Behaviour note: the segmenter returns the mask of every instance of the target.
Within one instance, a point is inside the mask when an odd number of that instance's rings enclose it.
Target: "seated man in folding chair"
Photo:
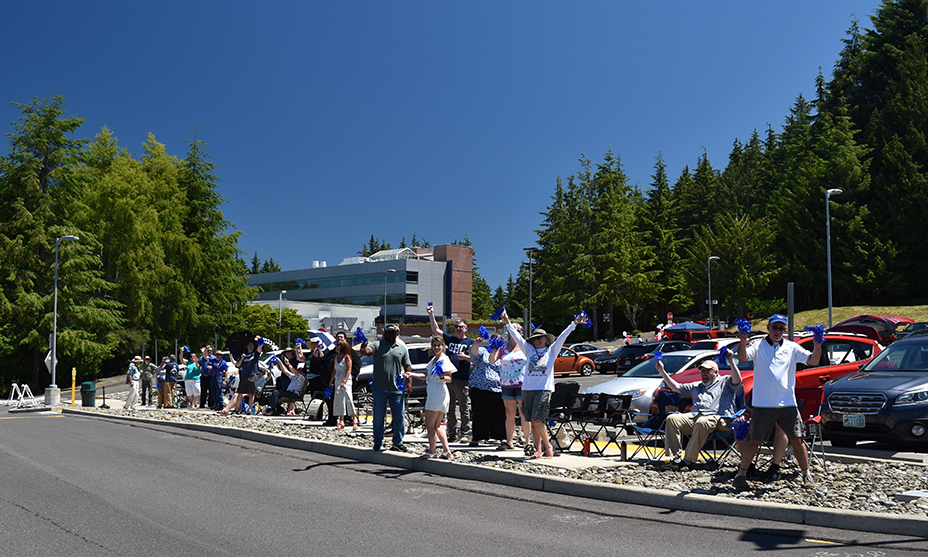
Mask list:
[[[736,365],[731,365],[732,376],[720,376],[718,366],[715,361],[709,360],[702,362],[698,368],[701,377],[701,381],[681,385],[666,373],[662,363],[659,359],[656,366],[664,381],[671,390],[693,400],[690,412],[669,414],[665,423],[665,453],[671,460],[660,467],[662,471],[691,468],[698,458],[699,454],[709,435],[715,431],[730,431],[730,419],[736,411],[736,398],[742,382],[740,371]],[[690,440],[687,444],[684,455],[680,458],[681,434],[690,435]]]

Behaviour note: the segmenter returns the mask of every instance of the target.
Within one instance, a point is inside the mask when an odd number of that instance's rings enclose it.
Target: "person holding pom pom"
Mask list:
[[[815,338],[813,351],[809,352],[796,343],[784,338],[787,328],[787,318],[780,314],[774,314],[769,320],[767,327],[768,335],[757,343],[747,347],[747,334],[739,327],[740,342],[738,349],[738,358],[740,362],[754,361],[753,409],[748,442],[742,454],[741,464],[734,481],[735,490],[742,491],[751,489],[746,479],[748,469],[758,448],[771,434],[777,424],[787,434],[802,473],[802,484],[805,489],[815,489],[815,483],[809,472],[808,454],[803,439],[803,424],[795,394],[796,372],[798,363],[819,362],[821,355],[821,341]]]
[[[426,383],[427,395],[425,406],[425,422],[430,449],[419,458],[426,459],[438,458],[449,459],[451,455],[446,432],[440,428],[444,414],[449,410],[450,398],[447,385],[451,382],[452,374],[457,370],[445,352],[445,342],[442,336],[436,335],[431,338],[430,351],[433,359],[428,363],[425,373],[410,372],[404,373],[404,377],[424,379]],[[437,443],[440,439],[443,451],[440,455],[437,451]]]
[[[504,311],[501,318],[507,329],[509,335],[513,337],[520,348],[527,356],[527,365],[522,388],[524,411],[531,420],[532,435],[538,444],[537,451],[527,458],[532,459],[541,458],[543,449],[544,458],[554,458],[553,449],[545,429],[545,424],[548,419],[551,393],[554,389],[553,374],[556,357],[570,333],[580,324],[587,321],[582,315],[575,318],[555,340],[554,334],[548,334],[542,329],[535,329],[528,339],[524,339],[508,318],[508,314]]]

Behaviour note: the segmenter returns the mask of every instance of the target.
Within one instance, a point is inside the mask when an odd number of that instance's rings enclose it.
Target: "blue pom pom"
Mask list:
[[[396,384],[399,391],[403,392],[407,391],[401,375],[397,375],[396,380]]]
[[[330,386],[325,389],[324,394],[324,398],[327,400],[331,399],[333,394],[334,390],[332,386]]]
[[[190,353],[191,351],[186,345],[182,347],[182,350],[187,353]]]
[[[257,344],[257,346],[262,346],[265,344],[265,340],[264,338],[259,336],[256,340]]]
[[[437,376],[441,377],[444,375],[443,366],[443,361],[441,360],[437,360],[433,368],[432,373]]]
[[[721,367],[727,365],[728,361],[728,356],[729,350],[727,346],[723,346],[719,349],[719,353],[717,357],[717,361]]]
[[[272,365],[276,365],[278,362],[278,360],[276,356],[273,356],[269,359],[269,363]]]
[[[573,317],[575,320],[582,317],[584,319],[583,323],[584,327],[588,328],[592,327],[592,323],[587,313],[582,309],[581,312]]]
[[[658,360],[662,360],[663,356],[663,355],[662,351],[658,350],[656,350],[653,354],[656,359]]]
[[[825,328],[824,324],[818,324],[814,326],[808,326],[804,327],[804,331],[809,331],[813,333],[814,342],[817,344],[820,344],[824,342],[824,338]]]
[[[742,419],[737,419],[732,422],[731,426],[735,433],[735,438],[737,441],[741,441],[747,438],[750,429],[750,425],[749,421]]]
[[[298,337],[295,341],[295,345],[305,345],[306,343],[303,339]]]
[[[478,334],[481,338],[485,340],[489,339],[490,335],[488,331],[485,326],[481,326],[478,330]]]
[[[752,330],[752,326],[749,320],[745,319],[738,319],[737,323],[737,327],[740,333],[746,336],[750,334]]]
[[[493,337],[489,343],[488,350],[492,352],[497,349],[504,347],[507,343],[500,337]]]
[[[502,313],[507,309],[504,307],[498,309],[490,316],[491,320],[495,321],[500,319],[502,315]]]
[[[359,343],[363,343],[368,341],[368,340],[364,334],[360,327],[358,327],[355,332],[354,341],[356,344]]]

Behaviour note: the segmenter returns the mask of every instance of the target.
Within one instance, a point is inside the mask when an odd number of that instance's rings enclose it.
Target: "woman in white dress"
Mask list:
[[[426,380],[427,396],[425,407],[425,419],[429,445],[428,451],[419,457],[423,459],[438,458],[448,459],[452,456],[445,431],[441,429],[441,422],[449,407],[450,397],[447,386],[451,381],[452,372],[458,371],[445,352],[445,342],[441,335],[432,336],[430,349],[433,357],[427,366],[425,373],[407,372],[404,376]],[[437,451],[437,440],[441,441],[443,452],[439,455]]]
[[[333,376],[329,386],[334,388],[333,412],[338,418],[338,423],[335,429],[344,429],[344,416],[352,416],[352,430],[358,430],[356,415],[352,399],[352,367],[351,348],[346,340],[340,340],[337,345]]]

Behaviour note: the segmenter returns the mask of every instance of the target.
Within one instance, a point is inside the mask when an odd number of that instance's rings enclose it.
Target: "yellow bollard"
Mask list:
[[[72,386],[71,407],[73,408],[75,405],[75,400],[76,378],[76,367],[72,367]]]

